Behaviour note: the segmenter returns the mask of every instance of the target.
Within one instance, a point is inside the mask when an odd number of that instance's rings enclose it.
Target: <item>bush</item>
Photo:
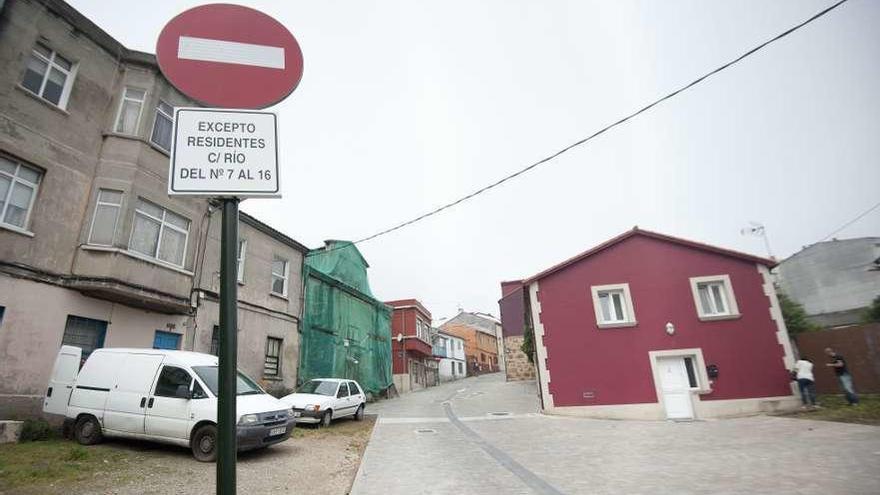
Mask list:
[[[44,419],[29,419],[24,421],[19,439],[20,443],[35,441],[47,440],[55,437],[55,431]]]

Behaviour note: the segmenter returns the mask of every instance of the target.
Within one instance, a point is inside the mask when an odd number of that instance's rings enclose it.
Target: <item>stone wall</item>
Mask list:
[[[534,364],[530,363],[526,354],[521,349],[523,341],[523,335],[505,337],[504,340],[506,367],[506,376],[508,381],[515,381],[534,380],[536,376]]]

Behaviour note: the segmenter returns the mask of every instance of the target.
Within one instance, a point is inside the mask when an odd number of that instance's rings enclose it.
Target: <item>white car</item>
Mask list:
[[[333,419],[350,416],[359,421],[363,419],[366,400],[366,396],[358,383],[352,380],[331,378],[316,378],[305,383],[294,393],[281,398],[281,401],[292,408],[295,414],[299,412],[299,416],[295,418],[297,422],[308,423],[318,423],[322,426],[329,426]]]

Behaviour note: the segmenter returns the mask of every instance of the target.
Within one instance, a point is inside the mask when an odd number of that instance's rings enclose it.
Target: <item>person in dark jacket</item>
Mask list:
[[[844,391],[849,405],[854,406],[859,404],[859,398],[855,391],[852,376],[849,371],[843,356],[837,353],[830,347],[825,349],[825,353],[829,356],[830,361],[826,363],[826,367],[831,367],[836,374],[841,387]]]

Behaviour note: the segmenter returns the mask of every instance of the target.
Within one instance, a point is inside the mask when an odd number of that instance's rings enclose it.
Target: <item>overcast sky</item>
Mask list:
[[[326,239],[359,239],[449,201],[554,152],[813,15],[832,0],[742,1],[463,1],[325,1],[242,1],[281,20],[299,41],[304,54],[305,74],[297,90],[277,108],[282,134],[282,199],[246,200],[243,209],[313,248]],[[750,220],[765,224],[774,254],[784,257],[818,240],[880,200],[880,1],[852,0],[835,11],[723,73],[586,145],[505,185],[433,218],[362,245],[374,293],[381,299],[418,298],[438,319],[453,315],[458,307],[498,314],[499,281],[526,277],[635,226],[761,255],[767,254],[762,239],[739,234]],[[72,5],[129,48],[152,52],[162,26],[180,12],[204,1],[108,2],[104,0],[69,0]],[[838,234],[839,238],[880,235],[880,208]]]

